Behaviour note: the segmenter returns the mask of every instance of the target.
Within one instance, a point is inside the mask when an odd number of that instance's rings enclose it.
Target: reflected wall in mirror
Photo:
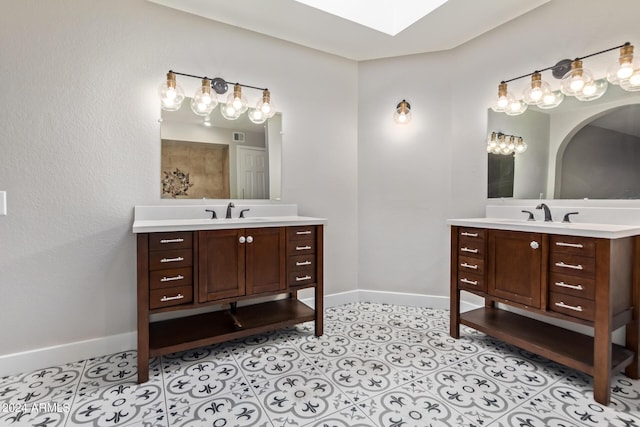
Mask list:
[[[206,118],[194,115],[190,108],[190,100],[186,99],[178,111],[162,111],[161,138],[161,198],[198,199],[264,199],[279,200],[281,189],[281,173],[282,117],[280,112],[263,124],[253,124],[246,114],[233,121],[224,119],[217,108]]]
[[[513,180],[512,184],[496,181],[498,174],[489,163],[488,176],[488,187],[512,186],[514,199],[562,198],[617,199],[640,198],[640,188],[634,189],[628,185],[632,182],[640,184],[640,173],[635,173],[637,167],[631,167],[632,162],[639,164],[637,154],[640,150],[640,138],[636,132],[640,117],[640,94],[627,92],[616,86],[611,86],[604,96],[597,101],[583,102],[567,97],[558,108],[551,110],[541,110],[531,106],[523,115],[509,116],[503,113],[488,112],[488,132],[499,132],[522,136],[529,146],[526,152],[515,156]]]

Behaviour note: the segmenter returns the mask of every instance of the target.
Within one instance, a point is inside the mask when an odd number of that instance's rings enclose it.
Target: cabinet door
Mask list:
[[[199,298],[201,302],[213,301],[226,298],[231,298],[245,295],[245,243],[241,243],[240,239],[244,234],[244,229],[235,229],[231,230],[212,230],[199,232]]]
[[[273,227],[269,228],[264,228],[246,229],[245,232],[247,239],[245,246],[246,254],[246,287],[247,295],[272,292],[282,291],[286,289],[286,267],[285,228]]]
[[[518,232],[497,230],[489,230],[488,281],[488,294],[536,308],[541,308],[542,270],[543,251],[547,246],[541,234],[537,233]]]

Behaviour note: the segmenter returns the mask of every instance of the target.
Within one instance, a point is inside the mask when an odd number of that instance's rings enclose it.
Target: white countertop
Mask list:
[[[149,219],[135,220],[132,229],[133,233],[165,232],[178,231],[215,230],[224,229],[249,228],[291,226],[320,225],[327,225],[327,220],[323,218],[319,218],[300,216],[274,216],[222,219]]]
[[[575,222],[569,223],[555,222],[533,221],[503,218],[468,218],[464,219],[450,219],[446,221],[449,225],[505,230],[518,231],[577,236],[613,239],[635,236],[640,234],[640,226],[636,225],[602,224],[604,223],[579,223]]]

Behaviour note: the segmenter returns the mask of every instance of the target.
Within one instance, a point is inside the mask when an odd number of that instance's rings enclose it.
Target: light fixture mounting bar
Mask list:
[[[226,92],[226,87],[223,92],[218,92],[218,84],[223,86],[228,84],[233,85],[238,85],[242,87],[265,91],[263,90],[269,90],[266,88],[258,87],[237,82],[231,82],[219,77],[215,77],[217,78],[211,79],[212,86],[217,93],[221,94]],[[209,77],[200,76],[184,73],[178,72],[171,70],[168,71],[177,75],[194,78],[196,78],[201,80]]]
[[[553,69],[557,67],[566,65],[566,61],[570,64],[571,60],[561,60],[554,65],[541,69],[539,69],[533,72],[506,80],[502,80],[501,83],[507,83],[531,76],[536,73],[541,73]],[[581,60],[598,55],[612,51],[630,45],[630,42],[625,42],[624,44],[607,49],[580,57],[575,58],[575,60]]]

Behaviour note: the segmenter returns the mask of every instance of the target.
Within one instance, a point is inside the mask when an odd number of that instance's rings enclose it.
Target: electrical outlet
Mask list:
[[[7,216],[7,212],[6,191],[0,191],[0,216]]]

